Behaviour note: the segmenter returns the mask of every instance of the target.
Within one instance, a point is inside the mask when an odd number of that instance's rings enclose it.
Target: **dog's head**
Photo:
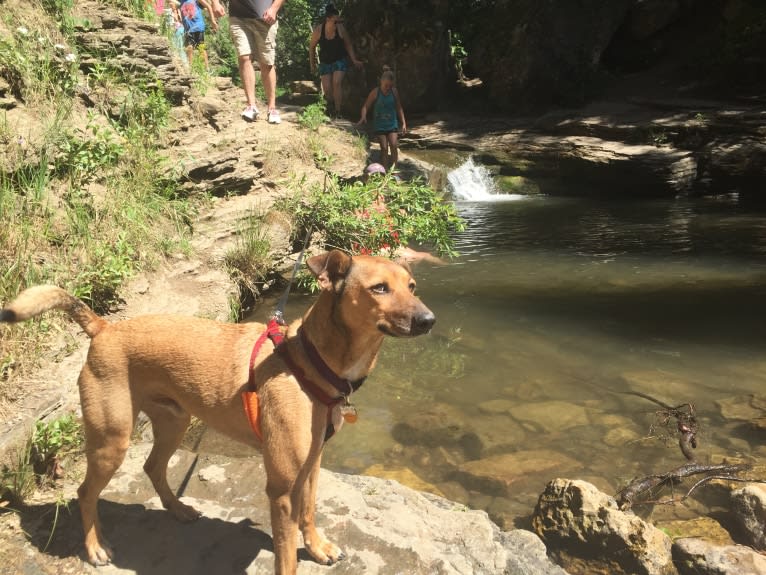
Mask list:
[[[335,296],[337,309],[345,325],[352,329],[370,328],[394,337],[405,337],[421,335],[429,332],[435,322],[435,316],[414,293],[416,284],[409,267],[386,258],[373,256],[350,256],[337,249],[308,259],[307,265],[317,279],[321,289]]]

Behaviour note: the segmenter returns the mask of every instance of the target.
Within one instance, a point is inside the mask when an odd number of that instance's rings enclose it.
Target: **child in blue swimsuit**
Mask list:
[[[388,170],[395,165],[398,159],[398,132],[406,133],[406,122],[398,92],[394,86],[394,75],[389,67],[384,66],[379,85],[370,92],[361,109],[361,117],[357,125],[367,123],[367,112],[369,108],[373,107],[373,128],[381,148],[381,164]],[[401,128],[398,121],[401,120]]]

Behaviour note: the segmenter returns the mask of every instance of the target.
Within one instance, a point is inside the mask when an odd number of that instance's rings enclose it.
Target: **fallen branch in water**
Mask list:
[[[716,479],[745,482],[764,482],[759,480],[751,480],[738,477],[735,474],[751,469],[750,464],[731,464],[705,465],[697,463],[689,463],[661,475],[652,475],[636,479],[632,481],[615,496],[620,509],[627,510],[635,503],[635,499],[641,494],[655,488],[679,483],[683,478],[704,473],[709,474],[695,483],[680,500],[673,497],[669,499],[658,501],[644,501],[640,503],[649,503],[674,504],[687,499],[697,487],[711,480]]]
[[[685,403],[675,406],[671,406],[653,397],[643,393],[630,391],[623,393],[640,397],[652,402],[664,408],[654,413],[659,424],[668,430],[668,439],[671,434],[670,430],[671,426],[670,424],[671,420],[675,420],[676,424],[676,430],[679,435],[679,446],[683,455],[687,460],[692,461],[696,460],[692,451],[697,448],[697,441],[698,425],[694,405],[690,403]],[[654,423],[650,429],[650,433],[654,432]]]

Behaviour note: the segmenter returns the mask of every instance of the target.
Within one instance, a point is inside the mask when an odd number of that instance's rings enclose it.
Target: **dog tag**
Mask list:
[[[349,403],[344,405],[340,408],[344,421],[350,424],[352,424],[356,422],[358,418],[357,409],[351,404]]]

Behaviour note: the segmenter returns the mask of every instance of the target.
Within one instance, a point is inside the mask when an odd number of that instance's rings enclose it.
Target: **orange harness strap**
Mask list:
[[[261,442],[263,439],[261,429],[259,402],[257,392],[251,391],[254,387],[254,382],[253,367],[261,347],[272,330],[268,329],[263,332],[254,345],[251,354],[249,365],[249,370],[248,391],[244,391],[241,395],[245,412],[251,427],[253,431]]]
[[[334,435],[336,429],[332,419],[333,409],[342,403],[347,401],[347,396],[331,397],[307,377],[305,373],[292,359],[286,352],[286,348],[281,345],[285,337],[280,325],[274,318],[268,322],[266,331],[260,335],[254,345],[250,359],[248,384],[246,390],[241,393],[244,409],[252,430],[261,442],[263,440],[261,426],[259,399],[255,388],[254,365],[261,348],[267,338],[271,340],[274,345],[276,351],[302,387],[321,402],[328,407],[325,441]],[[350,391],[354,391],[364,380],[362,379],[355,385],[342,380],[345,384],[350,386]],[[344,417],[350,422],[355,421],[357,417],[353,416]],[[322,360],[320,367],[325,367],[325,372],[329,370]],[[318,357],[316,350],[311,346],[314,354]]]

